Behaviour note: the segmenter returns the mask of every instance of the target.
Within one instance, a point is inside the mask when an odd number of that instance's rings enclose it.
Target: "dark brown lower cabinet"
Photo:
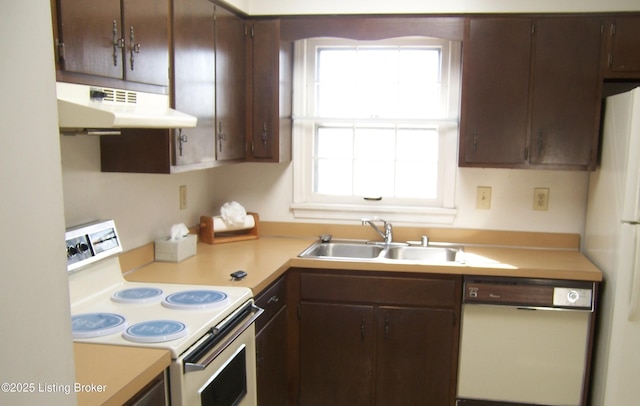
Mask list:
[[[452,352],[457,350],[457,345],[454,349],[454,317],[453,310],[400,307],[379,307],[377,320],[378,324],[376,346],[376,405],[451,405],[450,389],[452,368],[451,357]]]
[[[299,285],[299,301],[297,313],[297,328],[293,329],[293,343],[297,343],[297,359],[299,382],[295,383],[293,401],[300,405],[426,405],[441,406],[454,405],[459,331],[460,281],[458,277],[431,275],[427,277],[401,276],[377,273],[351,274],[346,271],[327,271],[309,270],[290,273],[294,288]]]
[[[300,389],[299,404],[304,405],[370,405],[372,397],[372,375],[373,363],[372,356],[374,341],[373,323],[374,311],[373,306],[319,303],[300,303]]]
[[[255,300],[257,306],[265,310],[256,322],[256,355],[257,397],[259,406],[284,406],[288,404],[287,380],[288,341],[287,332],[288,321],[287,316],[287,280],[285,276],[274,283],[257,296]]]
[[[270,322],[256,337],[256,345],[258,405],[287,405],[287,386],[286,363],[287,358],[286,333],[287,318],[286,317],[286,308],[282,308],[278,313]]]

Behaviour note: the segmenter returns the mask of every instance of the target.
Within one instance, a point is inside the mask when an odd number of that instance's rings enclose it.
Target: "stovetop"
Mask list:
[[[199,285],[153,284],[123,281],[120,285],[99,295],[71,306],[72,327],[77,332],[72,332],[75,341],[105,344],[143,346],[170,349],[174,358],[191,346],[210,329],[221,321],[253,296],[248,288],[236,287],[215,287]],[[160,298],[134,303],[112,300],[115,293],[134,288],[148,290],[161,291]],[[113,327],[105,332],[86,333],[87,329],[92,331],[94,327]],[[159,337],[150,337],[151,330],[158,332]],[[117,326],[111,326],[117,322],[119,317],[125,319]],[[136,333],[144,337],[136,339],[132,336]],[[207,304],[207,297],[217,300]]]
[[[83,238],[76,229],[73,236],[67,238],[67,246],[87,242],[88,247],[84,255],[88,260],[71,258],[69,280],[73,336],[75,341],[103,344],[165,348],[170,350],[174,359],[198,341],[211,329],[252,298],[252,290],[242,287],[129,282],[123,278],[118,258],[112,255],[96,259],[92,258],[91,235]],[[102,223],[114,232],[107,233],[114,236],[109,244],[119,243],[113,222]],[[95,231],[95,225],[91,225],[91,232],[101,236],[106,234],[102,231]],[[121,250],[112,250],[115,254]]]

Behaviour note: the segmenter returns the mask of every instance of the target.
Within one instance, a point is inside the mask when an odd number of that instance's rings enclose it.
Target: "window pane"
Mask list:
[[[365,197],[381,197],[379,196],[389,197],[394,195],[394,161],[359,160],[354,161],[354,195]]]
[[[399,57],[397,49],[387,49],[382,48],[378,49],[360,49],[358,53],[358,80],[367,83],[377,83],[381,84],[385,83],[396,84],[398,77],[398,71]]]
[[[398,162],[396,167],[395,192],[395,197],[408,198],[416,198],[435,199],[437,196],[437,175],[437,163],[409,162]]]
[[[429,129],[399,129],[398,133],[397,150],[396,155],[398,160],[417,160],[431,162],[437,162],[439,153],[438,148],[438,134],[435,130]]]
[[[388,84],[379,84],[361,83],[358,89],[357,104],[353,107],[354,113],[351,117],[374,118],[394,118],[398,116],[398,99],[399,97],[397,84],[392,85]]]
[[[324,83],[348,83],[353,81],[356,75],[357,63],[357,53],[355,49],[324,49],[322,48],[318,50],[318,68],[316,74],[318,81]]]
[[[398,95],[397,116],[400,118],[435,118],[442,117],[444,112],[441,105],[440,86],[435,84],[414,84],[410,85],[401,85],[398,89]]]
[[[315,178],[316,178],[314,190],[317,193],[331,195],[337,195],[348,196],[352,195],[352,160],[336,159],[331,160],[327,159],[319,159],[315,161]]]
[[[435,48],[429,49],[404,49],[400,51],[400,68],[399,77],[401,82],[424,83],[434,84],[440,82],[440,50]]]
[[[345,158],[350,159],[353,154],[353,130],[350,128],[342,128],[320,127],[317,131],[315,156],[319,158]]]
[[[377,160],[393,160],[395,156],[395,130],[391,129],[358,128],[355,130],[354,159]]]
[[[317,84],[317,114],[321,117],[333,117],[346,118],[355,116],[355,108],[360,102],[357,91],[353,89],[347,84],[325,83]]]

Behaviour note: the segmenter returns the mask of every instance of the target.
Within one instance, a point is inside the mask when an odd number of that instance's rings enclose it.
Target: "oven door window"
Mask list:
[[[211,380],[204,385],[200,392],[201,402],[202,406],[233,406],[238,405],[243,397],[247,394],[246,365],[246,346],[242,345],[240,349],[217,371],[213,375]]]

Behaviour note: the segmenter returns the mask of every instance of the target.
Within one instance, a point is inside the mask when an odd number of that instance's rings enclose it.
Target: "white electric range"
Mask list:
[[[253,304],[251,289],[241,287],[128,282],[123,278],[117,254],[123,250],[113,221],[109,220],[84,225],[67,230],[66,236],[72,323],[72,335],[75,341],[100,344],[163,348],[170,350],[173,362],[170,367],[170,396],[172,405],[255,405],[255,344],[254,321],[263,312]]]

